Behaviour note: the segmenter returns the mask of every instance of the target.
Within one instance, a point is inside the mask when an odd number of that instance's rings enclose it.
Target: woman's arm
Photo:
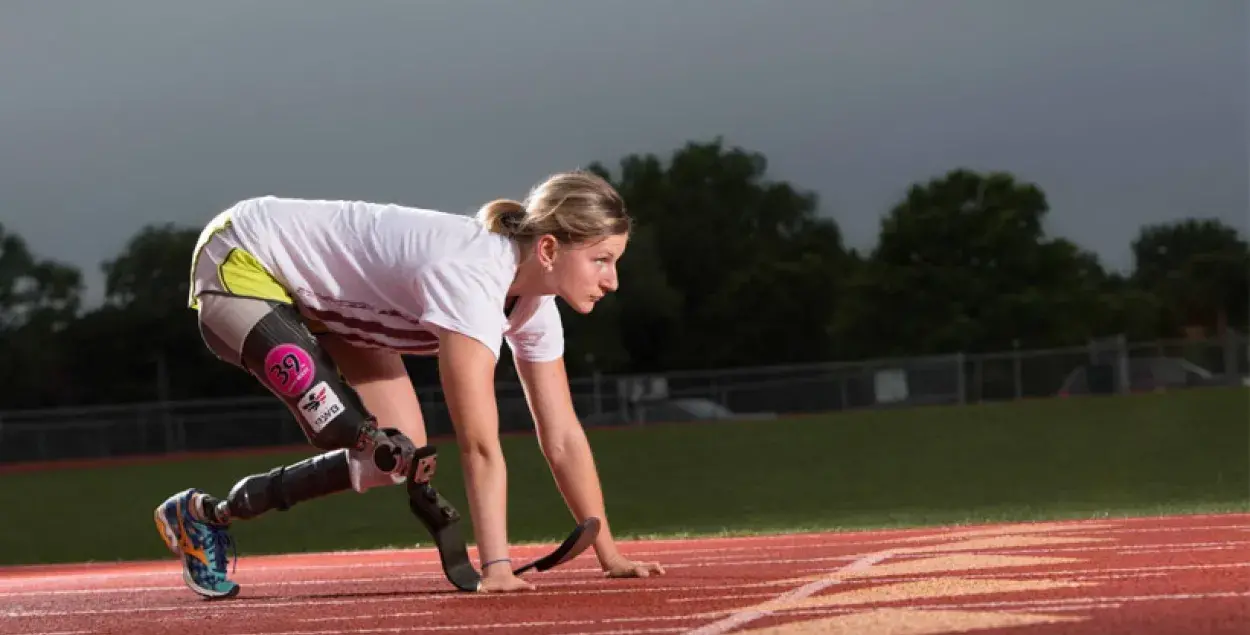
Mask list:
[[[618,551],[609,526],[599,477],[588,440],[574,410],[563,358],[547,362],[530,362],[517,358],[515,363],[526,394],[539,436],[539,442],[561,493],[574,516],[579,521],[589,516],[599,517],[603,524],[594,546],[602,568],[611,576],[646,576],[652,573],[664,574],[663,568],[657,563],[636,563],[626,558]]]
[[[440,336],[439,371],[449,412],[454,424],[463,465],[467,496],[483,571],[483,590],[494,591],[531,589],[532,585],[514,576],[510,565],[507,536],[507,483],[506,466],[498,435],[498,415],[494,390],[495,357],[488,348],[476,340],[456,332],[443,330]]]

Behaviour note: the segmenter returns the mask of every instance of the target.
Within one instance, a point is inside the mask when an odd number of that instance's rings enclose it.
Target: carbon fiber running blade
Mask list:
[[[439,550],[441,563],[446,577],[460,591],[475,592],[480,589],[481,577],[469,558],[466,546],[458,524],[452,524],[441,529],[435,534],[434,538]]]
[[[467,546],[462,534],[459,514],[451,506],[434,488],[426,483],[416,483],[409,481],[409,501],[410,509],[430,533],[438,549],[443,570],[447,579],[457,588],[463,591],[474,592],[479,591],[481,578],[479,573],[473,566],[468,554]]]
[[[545,571],[560,565],[579,556],[595,542],[601,526],[600,520],[596,517],[589,517],[576,526],[569,536],[552,552],[538,559],[515,570],[514,575],[519,575],[531,569],[539,571]]]

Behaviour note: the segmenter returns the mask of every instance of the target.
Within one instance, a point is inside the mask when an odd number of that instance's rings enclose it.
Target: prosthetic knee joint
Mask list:
[[[418,448],[404,435],[393,429],[379,429],[353,390],[339,376],[336,365],[307,328],[293,306],[275,303],[271,311],[257,322],[243,343],[241,363],[288,406],[311,445],[326,453],[244,479],[235,485],[227,501],[231,518],[251,518],[271,509],[285,510],[302,501],[352,488],[360,491],[383,482],[401,483],[408,477],[410,468],[418,467]],[[434,448],[421,448],[426,481],[432,473]]]

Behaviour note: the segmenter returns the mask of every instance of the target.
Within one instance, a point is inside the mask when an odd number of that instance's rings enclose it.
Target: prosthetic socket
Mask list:
[[[339,376],[336,365],[303,324],[297,311],[289,305],[276,305],[274,311],[258,322],[245,341],[241,363],[288,406],[311,445],[326,452],[293,464],[241,479],[231,490],[225,505],[229,518],[249,519],[271,510],[285,510],[300,502],[350,489],[361,491],[382,483],[396,484],[415,477],[427,482],[433,471],[435,449],[429,445],[419,449],[404,435],[395,429],[379,429],[353,390]]]

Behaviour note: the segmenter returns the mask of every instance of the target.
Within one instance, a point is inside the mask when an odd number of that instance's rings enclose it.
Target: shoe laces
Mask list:
[[[226,558],[226,551],[229,550],[231,554],[231,573],[233,574],[237,569],[237,548],[234,540],[230,534],[223,528],[211,525],[208,525],[209,528],[207,541],[211,546],[216,560],[220,563]]]

